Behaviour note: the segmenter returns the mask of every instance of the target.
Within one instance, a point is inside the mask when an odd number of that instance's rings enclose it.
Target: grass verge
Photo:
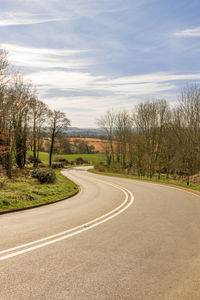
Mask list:
[[[92,170],[88,170],[89,172],[102,175],[111,176],[116,177],[127,178],[135,180],[147,181],[157,183],[176,186],[189,190],[196,191],[198,195],[199,193],[200,195],[200,185],[190,184],[188,187],[186,183],[170,180],[166,180],[162,179],[160,180],[156,178],[152,178],[136,176],[123,174],[119,173],[101,172],[94,169],[90,169]]]
[[[34,179],[29,176],[28,177],[22,176],[10,180],[7,179],[2,182],[1,180],[0,197],[0,211],[29,207],[31,206],[55,201],[59,199],[66,198],[74,194],[78,191],[78,186],[74,183],[68,179],[57,170],[56,169],[56,174],[57,178],[56,182],[52,184],[42,184],[38,183],[37,179]]]

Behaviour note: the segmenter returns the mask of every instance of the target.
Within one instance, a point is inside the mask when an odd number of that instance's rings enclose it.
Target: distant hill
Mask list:
[[[68,127],[67,129],[63,131],[64,135],[66,135],[69,137],[91,138],[106,139],[106,137],[105,133],[103,129],[95,128],[82,128],[72,127]],[[43,130],[47,135],[50,133],[50,128],[48,127],[44,127]]]
[[[104,130],[97,128],[85,128],[69,127],[67,130],[66,134],[70,137],[79,137],[90,138],[94,138],[105,139],[106,137],[104,131]]]

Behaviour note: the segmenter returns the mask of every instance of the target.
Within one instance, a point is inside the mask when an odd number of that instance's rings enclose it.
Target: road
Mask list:
[[[200,198],[190,193],[169,187],[151,183],[98,175],[87,172],[84,167],[62,171],[63,173],[81,186],[80,194],[70,199],[47,206],[25,211],[0,216],[0,299],[4,300],[11,299],[74,299],[126,299],[185,300],[200,299]]]

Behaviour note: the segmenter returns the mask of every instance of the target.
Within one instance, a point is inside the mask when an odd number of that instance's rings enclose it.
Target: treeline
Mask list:
[[[196,174],[200,171],[200,88],[194,85],[185,89],[178,98],[177,104],[170,106],[165,99],[150,100],[143,102],[135,106],[132,112],[123,111],[115,113],[111,110],[107,111],[106,115],[98,120],[98,125],[103,128],[107,136],[109,143],[105,150],[107,157],[107,168],[113,171],[124,172],[141,176],[146,176],[152,178],[154,174],[158,174],[160,180],[161,173],[165,173],[167,178],[172,174],[174,179],[178,176],[186,178],[189,185],[189,176]]]
[[[89,142],[82,139],[71,140],[67,135],[66,137],[66,132],[65,132],[60,135],[58,135],[55,142],[54,149],[53,153],[56,154],[62,155],[63,154],[94,154],[100,152],[94,149],[96,148],[92,145],[89,145]],[[41,141],[39,147],[39,151],[46,152],[48,152],[48,150],[50,146],[50,142],[51,142],[45,129],[44,128],[41,134]],[[33,148],[33,143],[31,139],[28,143],[28,147],[32,152]]]
[[[77,139],[73,141],[69,141],[71,140],[67,138],[69,137],[59,138],[58,136],[54,149],[54,153],[59,154],[91,154],[98,153],[98,151],[96,151],[94,146],[89,144],[88,142],[82,139]],[[44,147],[43,150],[45,151]]]
[[[28,141],[32,140],[33,148],[33,166],[37,168],[43,127],[48,125],[50,138],[49,161],[50,167],[52,163],[52,156],[56,137],[71,124],[64,112],[55,110],[51,111],[46,104],[37,98],[36,90],[35,89],[30,82],[25,81],[21,75],[12,71],[9,65],[7,52],[1,49],[0,50],[0,163],[6,171],[8,177],[11,178],[13,166],[16,166],[21,169],[26,165]]]

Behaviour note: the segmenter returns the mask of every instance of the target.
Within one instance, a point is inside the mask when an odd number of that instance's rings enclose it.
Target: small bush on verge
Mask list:
[[[53,165],[52,163],[52,168],[55,169],[60,169],[64,168],[64,165],[61,163],[54,163]]]
[[[28,158],[29,163],[34,163],[34,158],[31,154]],[[38,163],[41,163],[41,160],[36,158],[36,162]]]
[[[70,162],[66,159],[61,157],[56,157],[54,160],[54,162],[58,162],[63,164],[66,165]]]
[[[49,168],[44,168],[40,169],[35,169],[31,171],[31,177],[33,178],[37,178],[38,180],[41,184],[46,183],[54,183],[56,179],[56,175],[54,171],[55,170],[53,170]]]

